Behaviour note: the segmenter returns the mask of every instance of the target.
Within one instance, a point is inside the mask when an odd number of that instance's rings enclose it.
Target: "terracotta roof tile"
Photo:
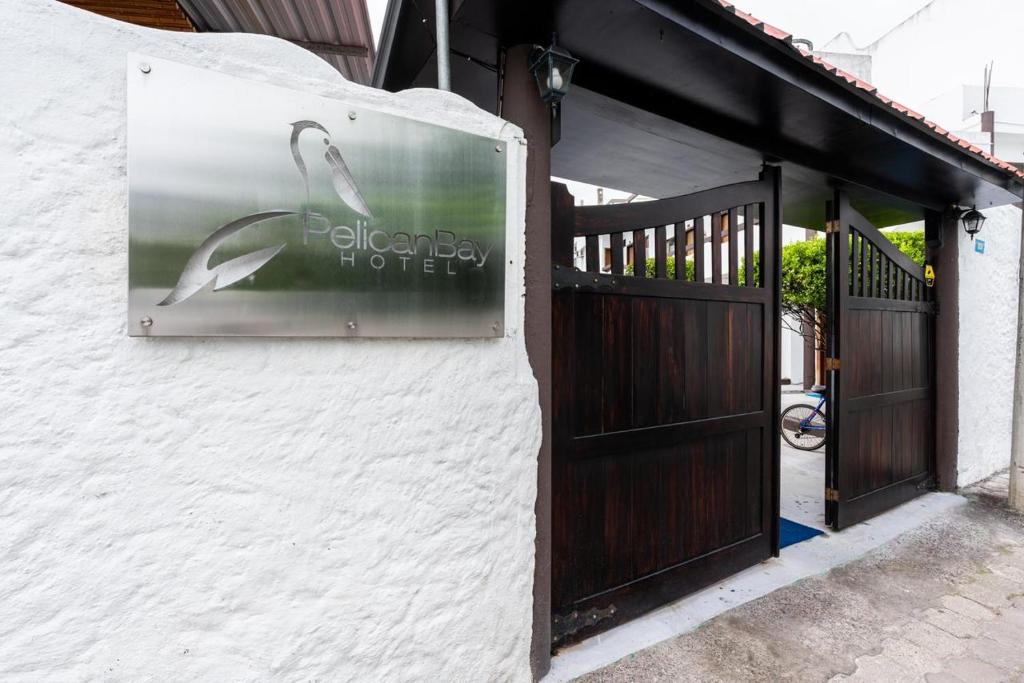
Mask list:
[[[875,96],[883,104],[924,125],[927,129],[938,137],[946,138],[965,150],[1020,179],[1024,179],[1024,171],[996,157],[977,146],[942,128],[919,113],[881,94],[873,85],[854,76],[843,70],[838,68],[803,48],[792,44],[792,35],[760,20],[754,16],[740,10],[726,0],[714,0],[723,10],[743,20],[772,38],[784,43],[830,75]]]

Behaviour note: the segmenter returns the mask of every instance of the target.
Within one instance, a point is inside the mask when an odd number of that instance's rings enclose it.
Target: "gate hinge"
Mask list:
[[[831,357],[826,357],[825,362],[825,371],[839,371],[841,366],[840,359]]]
[[[825,495],[826,501],[833,502],[839,502],[840,498],[840,492],[836,489],[830,488],[826,488]]]
[[[825,225],[825,234],[839,233],[839,222],[835,220],[828,220]]]
[[[604,608],[592,608],[583,612],[575,610],[564,615],[554,614],[552,628],[552,638],[553,644],[557,644],[569,636],[585,628],[592,626],[605,619],[611,618],[618,612],[614,604]]]

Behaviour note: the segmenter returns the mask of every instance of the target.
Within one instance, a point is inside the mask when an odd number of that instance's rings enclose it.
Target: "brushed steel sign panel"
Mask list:
[[[186,335],[429,337],[495,337],[504,334],[506,152],[502,141],[362,108],[357,101],[329,98],[244,80],[167,61],[132,55],[128,64],[129,269],[128,333],[135,336]]]

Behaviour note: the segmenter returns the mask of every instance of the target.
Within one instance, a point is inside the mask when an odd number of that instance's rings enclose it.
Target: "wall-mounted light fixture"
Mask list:
[[[540,93],[541,98],[544,102],[556,104],[567,94],[571,81],[574,68],[578,61],[566,50],[557,45],[556,36],[552,35],[551,45],[546,48],[536,46],[531,57],[529,68],[535,79]]]
[[[985,215],[978,211],[974,207],[965,211],[961,214],[960,220],[966,233],[970,236],[973,242],[974,237],[981,229],[986,219]]]
[[[560,102],[569,90],[574,69],[579,60],[575,59],[567,50],[558,46],[556,37],[553,33],[550,47],[535,46],[530,58],[529,69],[536,81],[541,99],[551,106],[551,147],[559,142],[561,129],[560,120]]]

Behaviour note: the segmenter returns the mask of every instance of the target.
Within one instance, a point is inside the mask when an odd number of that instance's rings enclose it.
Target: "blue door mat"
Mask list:
[[[818,529],[800,524],[784,518],[780,518],[780,548],[784,548],[823,534],[824,532]]]

